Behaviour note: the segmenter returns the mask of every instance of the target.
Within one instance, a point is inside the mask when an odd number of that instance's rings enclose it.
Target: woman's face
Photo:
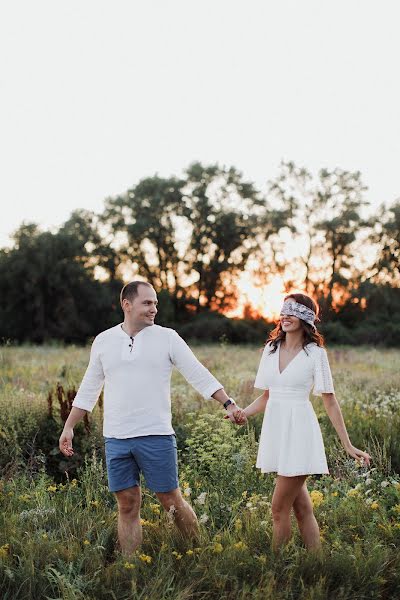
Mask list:
[[[299,318],[291,315],[281,315],[280,317],[280,321],[282,329],[285,333],[289,333],[295,332],[301,329],[301,323]]]

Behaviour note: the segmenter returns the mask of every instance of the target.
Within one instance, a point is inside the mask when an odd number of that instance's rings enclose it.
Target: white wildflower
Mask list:
[[[202,492],[195,500],[194,502],[195,504],[204,505],[206,500],[207,492]]]
[[[170,523],[172,523],[174,520],[174,515],[176,511],[176,507],[173,505],[172,504],[168,512],[167,513],[167,517]]]
[[[388,481],[384,480],[386,481],[382,481],[381,483],[381,487],[385,488],[386,487],[390,485]]]
[[[209,519],[208,515],[205,513],[204,513],[200,516],[199,521],[200,524],[205,524]]]
[[[186,487],[184,490],[184,496],[186,497],[190,497],[191,493],[191,489],[190,487]]]

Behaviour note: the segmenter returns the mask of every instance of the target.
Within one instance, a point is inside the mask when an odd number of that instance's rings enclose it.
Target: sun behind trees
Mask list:
[[[256,288],[267,286],[277,274],[283,277],[287,290],[300,287],[315,297],[322,307],[324,325],[322,329],[329,340],[339,342],[400,344],[399,315],[400,201],[389,207],[381,206],[375,215],[368,214],[361,174],[337,169],[323,169],[315,176],[291,162],[282,162],[278,176],[268,184],[263,194],[236,169],[197,163],[190,165],[180,178],[152,176],[143,179],[125,193],[106,200],[103,214],[78,209],[56,232],[41,231],[36,224],[24,224],[14,233],[14,247],[0,250],[0,337],[4,339],[40,342],[51,339],[84,342],[100,330],[120,322],[120,315],[116,299],[123,280],[140,276],[151,282],[159,293],[160,305],[159,322],[182,329],[187,337],[196,336],[236,341],[265,338],[266,324],[247,308],[244,321],[230,320],[222,315],[235,308],[242,292],[237,284],[240,274],[247,269]]]

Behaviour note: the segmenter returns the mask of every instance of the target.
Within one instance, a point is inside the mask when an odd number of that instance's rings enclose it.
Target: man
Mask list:
[[[174,364],[191,385],[206,398],[212,397],[227,409],[227,415],[233,423],[238,408],[225,392],[223,387],[197,359],[184,341],[174,330],[154,324],[158,300],[154,289],[148,282],[134,281],[123,287],[120,298],[124,322],[99,334],[93,343],[88,367],[73,403],[72,409],[59,440],[60,451],[67,457],[73,455],[72,443],[74,426],[88,412],[92,412],[104,384],[104,435],[109,488],[116,496],[118,507],[118,536],[123,555],[130,555],[142,542],[142,530],[140,520],[141,491],[140,486],[140,471],[144,475],[147,485],[157,496],[164,509],[173,513],[177,527],[184,535],[195,536],[198,531],[198,521],[193,509],[184,499],[179,488],[178,477],[176,440],[171,421],[170,378]]]

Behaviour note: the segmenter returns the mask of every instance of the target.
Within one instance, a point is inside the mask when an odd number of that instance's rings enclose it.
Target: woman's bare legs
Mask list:
[[[272,506],[271,506],[273,521],[273,546],[274,550],[278,549],[281,545],[287,543],[290,538],[291,532],[291,512],[294,502],[300,491],[308,475],[288,477],[278,475],[276,484],[272,499]]]
[[[294,511],[302,538],[306,547],[311,550],[318,550],[321,548],[321,544],[319,527],[314,515],[312,503],[307,488],[306,482],[305,481],[294,501],[293,506]]]

